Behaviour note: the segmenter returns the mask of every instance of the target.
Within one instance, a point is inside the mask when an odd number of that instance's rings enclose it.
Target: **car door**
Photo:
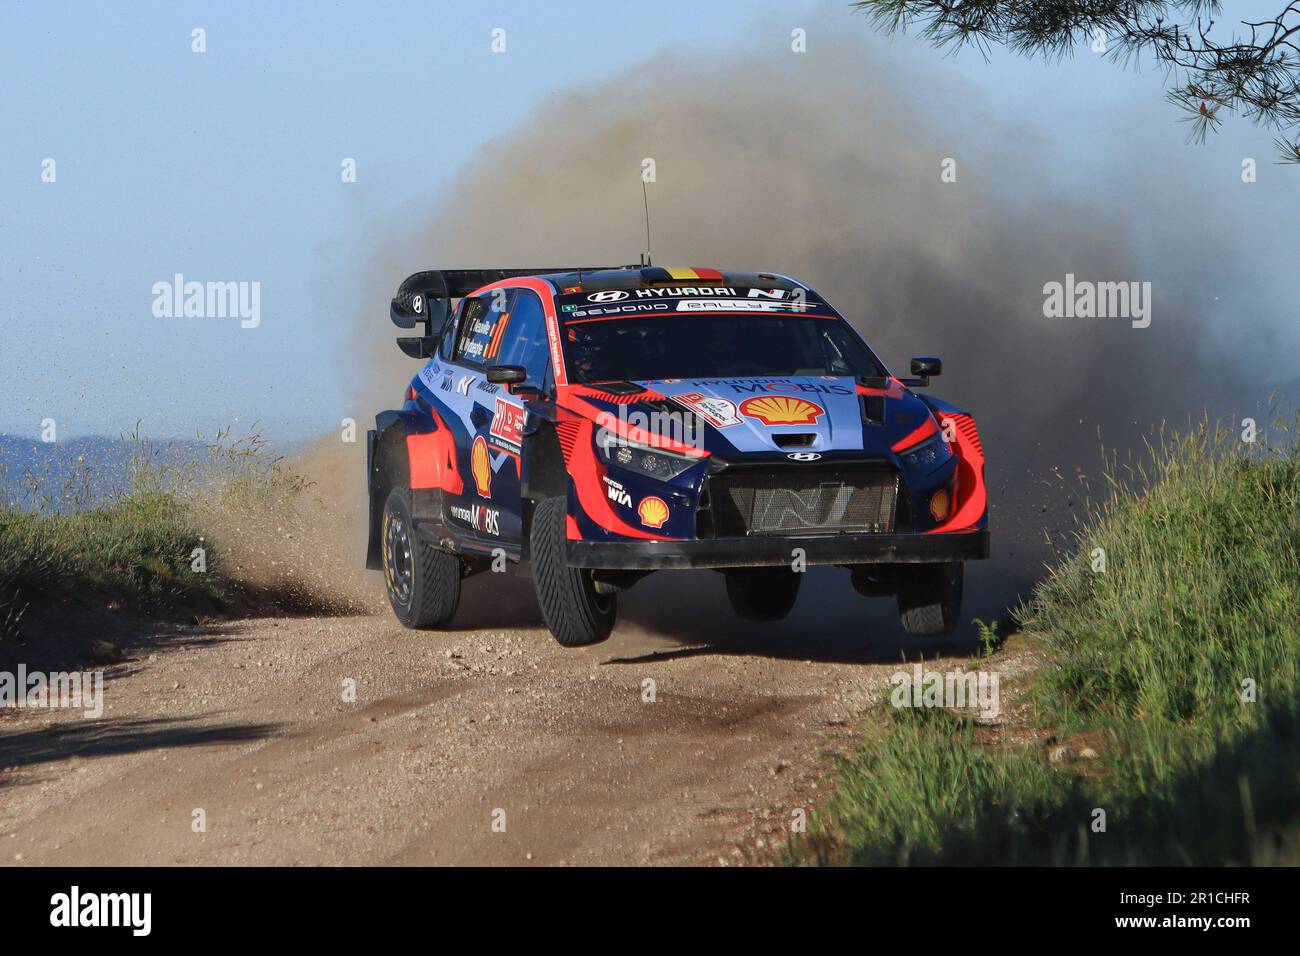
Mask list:
[[[460,495],[445,493],[445,520],[461,536],[479,543],[486,549],[502,546],[513,552],[519,547],[521,532],[518,446],[507,441],[510,434],[511,410],[502,414],[498,409],[502,387],[486,381],[486,369],[498,363],[496,356],[511,322],[511,309],[515,291],[500,289],[463,300],[450,342],[444,342],[440,351],[442,379],[437,383],[437,398],[448,412],[447,423],[454,435],[457,469],[462,478]]]
[[[484,383],[483,392],[492,396],[491,418],[486,437],[487,448],[494,462],[500,459],[500,467],[496,473],[499,493],[494,499],[502,509],[502,520],[511,530],[510,542],[520,543],[522,532],[522,448],[527,416],[527,396],[546,392],[549,384],[549,350],[543,305],[538,295],[529,289],[512,289],[508,313],[499,320],[485,355],[484,368],[494,365],[523,367],[526,373],[525,381],[512,387]]]

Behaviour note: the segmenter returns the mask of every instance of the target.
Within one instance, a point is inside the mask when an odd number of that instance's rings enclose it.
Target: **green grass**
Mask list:
[[[217,510],[235,508],[248,512],[258,503],[279,502],[301,489],[300,481],[281,467],[281,460],[270,455],[257,432],[236,440],[223,430],[208,445],[206,459],[164,464],[158,448],[135,433],[123,437],[131,455],[130,488],[107,501],[88,502],[81,490],[90,485],[87,476],[79,471],[49,494],[34,486],[29,496],[35,507],[0,502],[0,651],[15,651],[23,614],[32,603],[58,599],[109,600],[144,611],[210,606],[222,600],[229,582],[224,576],[221,550],[201,528]],[[193,556],[195,548],[203,546],[205,567],[195,571]]]
[[[1031,648],[1046,659],[1018,687],[1024,708],[995,728],[956,713],[883,708],[855,752],[838,762],[835,793],[816,820],[812,840],[790,851],[792,859],[861,863],[1207,864],[1300,863],[1300,462],[1291,428],[1278,422],[1271,443],[1242,444],[1237,433],[1203,424],[1183,436],[1161,436],[1141,466],[1108,466],[1109,499],[1092,511],[1075,549],[1038,587],[1016,616],[1021,630],[993,655],[972,665],[995,671],[1008,654]],[[1042,741],[1050,735],[1077,752],[1091,747],[1098,759],[1049,762]],[[1105,810],[1105,832],[1092,829],[1096,809]],[[1096,548],[1105,550],[1105,571],[1094,570]],[[1242,700],[1247,682],[1254,682],[1256,702]]]
[[[0,510],[0,592],[33,596],[80,591],[114,593],[142,602],[161,601],[205,590],[205,576],[191,570],[191,552],[199,544],[200,532],[189,523],[185,509],[169,494],[153,492],[128,496],[103,507],[64,514]]]

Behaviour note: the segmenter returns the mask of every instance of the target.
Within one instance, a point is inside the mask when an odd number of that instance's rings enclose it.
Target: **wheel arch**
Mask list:
[[[376,428],[368,431],[368,469],[367,473],[368,505],[366,568],[373,570],[382,568],[380,532],[383,511],[388,495],[394,487],[410,487],[410,476],[406,437],[413,429],[414,417],[408,413],[390,411],[380,413],[376,418]]]
[[[525,436],[523,456],[523,477],[521,485],[521,558],[525,561],[530,560],[530,542],[533,513],[539,501],[553,496],[568,499],[569,477],[562,449],[553,422],[543,419],[538,422],[536,430]]]

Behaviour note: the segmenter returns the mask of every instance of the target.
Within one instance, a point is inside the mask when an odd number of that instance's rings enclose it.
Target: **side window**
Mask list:
[[[439,356],[444,360],[451,360],[457,339],[457,332],[460,321],[468,307],[469,300],[463,300],[451,312],[439,333],[440,337],[438,349]]]
[[[464,299],[454,356],[456,361],[474,365],[499,364],[495,357],[500,344],[500,335],[505,331],[510,315],[510,303],[515,293],[501,290],[470,299]]]
[[[491,364],[524,366],[528,371],[527,384],[544,389],[547,375],[549,355],[543,306],[538,296],[530,290],[517,290],[504,332],[500,336]]]

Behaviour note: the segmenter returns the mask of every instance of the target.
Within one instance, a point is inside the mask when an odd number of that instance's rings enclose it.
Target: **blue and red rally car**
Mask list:
[[[779,274],[631,266],[542,270],[449,270],[417,273],[403,282],[389,312],[395,324],[424,334],[397,340],[405,354],[428,361],[409,384],[402,407],[380,413],[368,437],[369,536],[367,567],[383,569],[390,603],[401,622],[415,628],[444,626],[455,614],[463,577],[514,562],[533,578],[544,620],[559,642],[569,647],[604,640],[614,626],[618,593],[656,570],[710,568],[723,572],[732,608],[747,619],[778,620],[790,613],[807,565],[840,564],[863,595],[896,595],[902,624],[913,635],[942,635],[954,629],[961,605],[964,560],[987,558],[989,545],[983,451],[971,414],[914,390],[942,371],[939,358],[913,358],[910,379],[896,379],[840,313],[801,282]]]

